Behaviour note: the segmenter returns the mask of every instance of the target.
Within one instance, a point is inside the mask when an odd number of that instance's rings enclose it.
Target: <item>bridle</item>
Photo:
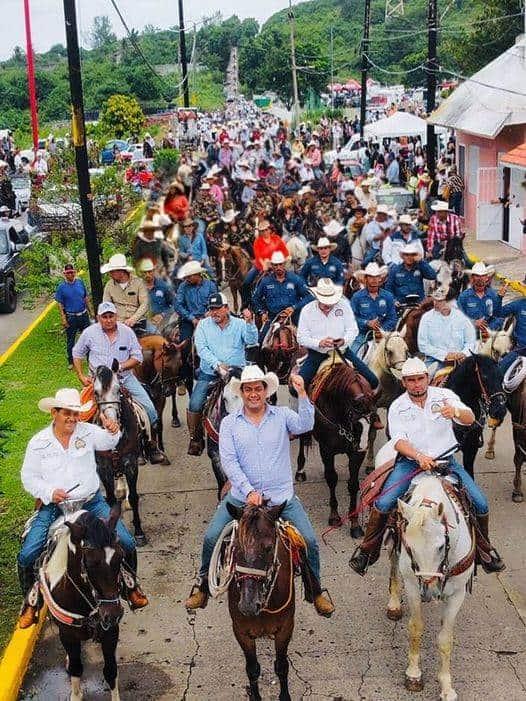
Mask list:
[[[492,402],[496,399],[500,399],[502,404],[506,406],[506,395],[504,390],[497,391],[490,394],[487,389],[483,381],[478,363],[475,359],[475,372],[481,393],[481,403],[483,411],[483,415],[489,415]]]
[[[160,387],[161,394],[164,396],[170,396],[175,389],[179,375],[178,373],[165,376],[165,351],[163,348],[160,355],[161,366],[152,379],[149,384],[152,389],[157,385]],[[155,351],[152,356],[152,360],[155,370]]]
[[[281,563],[278,556],[278,550],[280,542],[280,537],[278,524],[276,522],[275,527],[275,541],[272,559],[266,569],[250,567],[235,563],[233,568],[234,574],[234,578],[239,590],[242,582],[251,579],[258,581],[263,580],[262,588],[263,596],[263,603],[261,608],[261,612],[268,611],[267,607],[275,587],[281,566]]]

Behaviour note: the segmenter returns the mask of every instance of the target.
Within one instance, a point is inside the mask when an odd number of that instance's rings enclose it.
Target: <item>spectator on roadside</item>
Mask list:
[[[66,334],[66,349],[69,368],[73,368],[72,350],[74,346],[77,334],[81,332],[90,325],[90,302],[87,290],[83,281],[77,277],[75,266],[71,264],[65,264],[63,271],[64,281],[59,284],[55,292],[55,299],[59,307],[61,322]]]

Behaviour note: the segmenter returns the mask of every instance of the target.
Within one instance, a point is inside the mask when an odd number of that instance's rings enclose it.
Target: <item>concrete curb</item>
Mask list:
[[[526,285],[522,282],[516,280],[512,280],[501,274],[497,272],[495,275],[496,278],[508,284],[510,288],[522,295],[526,295]],[[478,257],[474,255],[468,251],[466,251],[469,260],[473,263],[479,262],[484,259]]]
[[[22,630],[17,625],[0,663],[0,701],[14,701],[18,700],[19,691],[32,656],[33,650],[47,615],[47,607],[44,606],[40,612],[38,623],[30,628]]]
[[[52,300],[45,308],[29,325],[11,345],[0,357],[0,366],[2,366],[11,356],[21,344],[46,317],[56,304],[56,302]]]

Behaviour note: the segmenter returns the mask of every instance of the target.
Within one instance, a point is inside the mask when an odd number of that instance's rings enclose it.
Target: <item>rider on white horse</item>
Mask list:
[[[406,392],[393,402],[388,411],[388,424],[393,448],[398,454],[394,468],[385,483],[382,492],[372,508],[363,542],[353,555],[350,564],[353,570],[363,576],[368,566],[378,559],[389,514],[408,489],[410,479],[418,469],[427,471],[433,469],[437,457],[445,455],[458,444],[451,425],[453,421],[463,426],[470,426],[476,419],[471,409],[464,405],[455,393],[446,388],[429,386],[429,377],[426,365],[419,358],[409,358],[402,367],[402,382]],[[470,497],[478,526],[477,541],[480,563],[486,572],[500,572],[506,566],[496,551],[491,547],[488,534],[489,518],[489,506],[484,493],[460,464],[451,455],[449,459],[449,468],[458,478]]]

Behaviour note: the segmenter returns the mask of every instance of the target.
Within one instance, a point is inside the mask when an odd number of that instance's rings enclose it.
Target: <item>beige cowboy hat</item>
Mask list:
[[[446,301],[447,297],[447,290],[441,287],[431,292],[431,298],[435,301]]]
[[[83,404],[82,405],[79,391],[75,388],[63,388],[56,391],[55,397],[46,397],[41,399],[38,403],[38,407],[42,412],[50,413],[53,408],[61,409],[66,409],[80,413],[88,411],[92,406],[93,402],[91,400]]]
[[[366,276],[377,277],[385,276],[388,272],[388,268],[386,265],[380,266],[375,262],[370,262],[362,273]]]
[[[301,197],[302,196],[313,192],[312,188],[308,185],[302,187],[297,191],[297,195]]]
[[[365,187],[369,188],[373,185],[374,181],[374,180],[370,178],[366,178],[362,180],[360,184],[360,187]]]
[[[390,211],[388,207],[385,205],[378,205],[376,209],[376,214],[383,214],[387,216],[389,216],[390,215]]]
[[[486,265],[483,261],[479,261],[470,269],[464,271],[469,275],[474,275],[481,276],[492,275],[496,272],[494,266],[490,265],[486,266]]]
[[[201,266],[198,261],[189,261],[182,266],[179,270],[177,275],[178,279],[183,279],[190,276],[198,274],[202,274],[206,272]]]
[[[328,224],[323,227],[323,231],[329,238],[333,238],[339,234],[342,230],[344,228],[342,224],[336,220],[332,219]]]
[[[320,278],[317,283],[316,287],[310,287],[309,289],[319,302],[328,305],[334,305],[342,298],[343,292],[343,287],[334,284],[334,282],[329,278]]]
[[[413,242],[409,242],[411,243],[408,243],[401,249],[400,254],[403,255],[421,255],[421,251],[419,247]]]
[[[431,210],[436,212],[445,211],[451,211],[447,202],[438,200],[437,201],[436,200],[432,206],[431,204]]]
[[[428,370],[425,364],[421,359],[416,357],[412,357],[407,359],[402,366],[401,371],[402,377],[406,377],[425,374],[428,374]]]
[[[139,228],[140,231],[145,231],[158,230],[159,226],[158,215],[155,215],[155,219],[147,219],[143,221]]]
[[[401,224],[414,225],[414,221],[409,214],[402,214],[399,218],[399,224]]]
[[[327,237],[323,236],[318,239],[317,244],[312,244],[311,247],[314,251],[324,247],[330,247],[334,251],[339,245],[335,242],[331,242]]]
[[[222,221],[227,224],[233,222],[239,214],[240,212],[233,209],[229,209],[224,212],[224,214],[221,218]]]
[[[139,263],[139,264],[138,268],[140,272],[149,272],[155,270],[155,266],[153,262],[150,258],[143,258]]]
[[[210,184],[205,182],[200,186],[200,190],[206,191],[211,189],[211,188]]]
[[[266,219],[263,219],[258,222],[257,226],[257,230],[260,231],[264,231],[270,228],[271,228],[270,222]]]
[[[277,376],[275,373],[271,372],[264,373],[258,365],[247,365],[242,371],[240,379],[233,377],[230,382],[229,385],[233,394],[241,397],[241,388],[243,384],[258,382],[263,382],[266,386],[266,396],[267,398],[276,393],[279,387],[279,381]]]
[[[133,267],[129,266],[125,254],[117,253],[110,257],[109,262],[101,266],[100,270],[101,274],[105,274],[113,271],[120,270],[124,270],[128,272],[133,272]]]

